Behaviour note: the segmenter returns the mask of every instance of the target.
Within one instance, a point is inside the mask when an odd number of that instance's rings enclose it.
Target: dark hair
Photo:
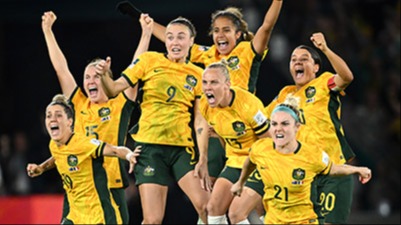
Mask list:
[[[237,41],[237,43],[238,43],[242,41],[250,41],[253,39],[254,35],[251,31],[249,31],[247,22],[243,19],[243,15],[240,10],[239,8],[233,7],[227,7],[227,8],[223,10],[219,10],[212,14],[211,19],[211,25],[209,35],[213,35],[213,27],[214,23],[217,18],[222,17],[226,18],[232,21],[232,22],[236,28],[236,31],[239,31],[243,33]]]
[[[320,56],[317,51],[313,48],[309,46],[305,45],[300,45],[294,49],[304,49],[308,51],[311,55],[313,60],[314,60],[315,64],[318,64],[319,66],[319,70],[322,66],[322,61]]]
[[[171,21],[168,25],[175,24],[179,24],[187,26],[189,28],[191,35],[191,37],[196,37],[196,30],[194,26],[191,21],[185,18],[180,16],[180,17],[177,18]]]
[[[58,94],[54,96],[51,102],[48,106],[59,105],[63,107],[68,119],[73,118],[73,110],[69,104],[66,98],[63,94]]]

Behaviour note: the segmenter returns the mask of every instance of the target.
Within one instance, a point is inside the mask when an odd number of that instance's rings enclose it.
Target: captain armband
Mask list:
[[[334,80],[335,76],[332,76],[328,81],[328,86],[331,91],[337,92],[341,94],[343,96],[345,96],[345,93],[343,89],[338,86],[337,85]]]

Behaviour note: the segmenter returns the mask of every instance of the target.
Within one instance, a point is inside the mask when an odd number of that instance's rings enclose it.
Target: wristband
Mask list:
[[[126,156],[126,160],[129,161],[130,161],[131,156],[135,155],[134,154],[133,152],[129,152]]]

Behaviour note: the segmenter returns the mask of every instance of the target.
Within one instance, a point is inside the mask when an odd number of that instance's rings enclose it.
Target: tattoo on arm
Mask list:
[[[203,130],[203,128],[201,128],[197,129],[197,131],[198,135],[202,134]]]

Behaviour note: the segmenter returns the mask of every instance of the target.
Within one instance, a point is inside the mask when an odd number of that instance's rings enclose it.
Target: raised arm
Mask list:
[[[352,81],[354,77],[352,72],[344,60],[330,49],[327,45],[324,35],[320,32],[312,34],[312,35],[310,39],[316,47],[320,49],[326,56],[327,57],[338,76],[335,76],[334,81],[337,87],[341,89],[342,90],[346,88]]]
[[[130,165],[129,169],[129,173],[131,173],[133,170],[134,166],[137,162],[136,157],[140,156],[141,146],[139,146],[133,151],[132,151],[128,148],[124,146],[117,146],[111,145],[106,143],[104,148],[103,151],[103,155],[105,156],[109,156],[118,157],[125,160],[129,161]]]
[[[244,186],[246,181],[251,173],[256,169],[256,165],[250,161],[249,155],[245,161],[243,165],[243,166],[240,177],[236,183],[235,182],[231,188],[231,191],[233,195],[240,196],[242,192],[242,190]]]
[[[208,191],[212,191],[212,184],[209,176],[208,169],[208,150],[209,130],[209,126],[207,122],[202,115],[199,109],[200,100],[196,98],[195,105],[195,111],[194,109],[195,114],[194,119],[195,125],[194,125],[196,133],[197,142],[199,150],[199,160],[195,167],[195,176],[199,176],[201,180],[201,184],[202,188]]]
[[[266,49],[270,40],[271,35],[274,27],[277,21],[282,7],[283,1],[284,0],[272,0],[272,2],[269,9],[266,14],[264,18],[263,24],[261,25],[255,34],[254,38],[252,41],[253,46],[255,50],[258,54],[262,55],[263,53]]]
[[[51,11],[47,11],[42,16],[42,28],[51,62],[56,72],[63,93],[67,98],[71,98],[70,97],[77,85],[75,80],[68,67],[67,61],[59,46],[57,42],[54,34],[52,30],[52,27],[57,18],[55,14]]]
[[[31,163],[28,164],[26,169],[29,177],[36,177],[41,175],[42,173],[54,168],[55,168],[55,161],[53,157],[50,157],[39,165]]]
[[[153,35],[158,39],[164,43],[165,41],[165,37],[166,27],[156,22],[154,22]]]
[[[153,19],[147,14],[141,14],[141,16],[139,20],[140,24],[141,24],[142,30],[141,38],[138,45],[133,57],[132,62],[133,62],[137,59],[139,55],[147,51],[148,51],[153,29]],[[135,85],[134,87],[127,88],[124,92],[125,94],[130,100],[135,101],[137,96],[138,86],[139,85]]]
[[[371,171],[369,168],[365,167],[361,167],[344,164],[342,165],[337,165],[333,164],[330,171],[329,175],[335,176],[344,175],[358,174],[359,176],[359,181],[363,184],[367,183],[371,178],[372,176]]]
[[[106,74],[107,72],[110,68],[111,62],[111,58],[107,56],[106,60],[103,60],[98,63],[95,68],[96,68],[96,73],[100,75],[101,75],[101,82],[103,86],[105,92],[108,97],[113,97],[117,95],[126,89],[131,87],[127,80],[123,77],[121,77],[114,81],[111,77]]]
[[[139,21],[141,25],[142,31],[141,38],[138,45],[134,55],[132,61],[133,62],[137,59],[139,55],[147,51],[148,51],[149,46],[153,30],[156,23],[153,20],[148,14],[141,14]]]

